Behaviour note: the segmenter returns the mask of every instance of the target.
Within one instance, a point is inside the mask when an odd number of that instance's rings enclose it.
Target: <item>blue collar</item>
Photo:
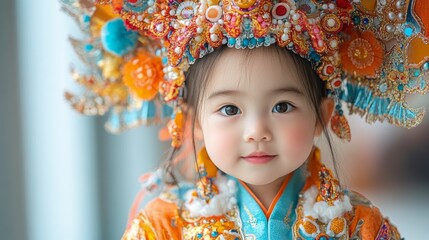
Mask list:
[[[252,239],[265,240],[274,239],[278,240],[285,239],[292,239],[292,227],[296,217],[295,209],[297,204],[300,192],[304,185],[305,181],[301,168],[298,168],[293,174],[284,190],[273,209],[268,219],[256,200],[252,196],[248,191],[236,178],[229,176],[229,178],[235,180],[238,188],[237,195],[238,208],[239,208],[242,225],[242,229],[246,239]]]

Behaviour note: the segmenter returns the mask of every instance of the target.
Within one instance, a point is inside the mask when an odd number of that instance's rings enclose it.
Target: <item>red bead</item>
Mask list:
[[[351,7],[351,5],[349,1],[347,0],[337,0],[337,5],[340,9],[341,8],[347,9]]]
[[[130,3],[134,4],[139,0],[126,0]]]
[[[326,67],[326,74],[329,75],[333,73],[334,71],[334,67],[329,65],[329,66]]]
[[[334,82],[334,86],[338,88],[339,87],[341,86],[341,81],[338,80]]]
[[[276,11],[276,15],[280,16],[284,16],[287,12],[287,10],[285,6],[281,5],[277,6],[277,7],[275,11]]]

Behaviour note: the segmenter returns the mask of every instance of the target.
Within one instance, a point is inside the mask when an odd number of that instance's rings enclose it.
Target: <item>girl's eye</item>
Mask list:
[[[295,107],[290,104],[286,102],[281,102],[277,104],[276,104],[273,108],[272,112],[277,113],[286,113],[290,111]]]
[[[233,105],[227,105],[223,107],[219,110],[223,115],[227,116],[231,116],[236,115],[240,113],[241,113],[240,109],[237,107]]]

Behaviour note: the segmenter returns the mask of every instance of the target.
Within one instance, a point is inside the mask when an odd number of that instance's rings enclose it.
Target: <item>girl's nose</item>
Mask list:
[[[259,118],[249,122],[245,128],[243,136],[245,142],[249,142],[256,141],[254,142],[267,141],[271,141],[272,139],[272,134],[270,129],[268,125],[264,119]]]

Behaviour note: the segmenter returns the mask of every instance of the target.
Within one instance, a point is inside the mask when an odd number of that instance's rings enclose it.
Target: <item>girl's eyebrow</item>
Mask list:
[[[209,95],[208,99],[210,99],[221,96],[236,95],[242,95],[243,93],[244,92],[233,90],[218,90],[220,91],[213,92],[213,93]],[[299,95],[303,95],[302,91],[294,87],[283,87],[285,88],[280,88],[272,90],[270,93],[271,94],[277,94],[287,92],[294,93]]]
[[[213,93],[209,95],[208,99],[210,99],[221,96],[235,95],[239,95],[243,94],[239,91],[231,90],[222,90],[214,92]]]
[[[283,87],[285,88],[281,88],[273,90],[272,93],[278,94],[279,93],[289,92],[294,93],[300,95],[304,95],[302,91],[297,88],[293,87]]]

